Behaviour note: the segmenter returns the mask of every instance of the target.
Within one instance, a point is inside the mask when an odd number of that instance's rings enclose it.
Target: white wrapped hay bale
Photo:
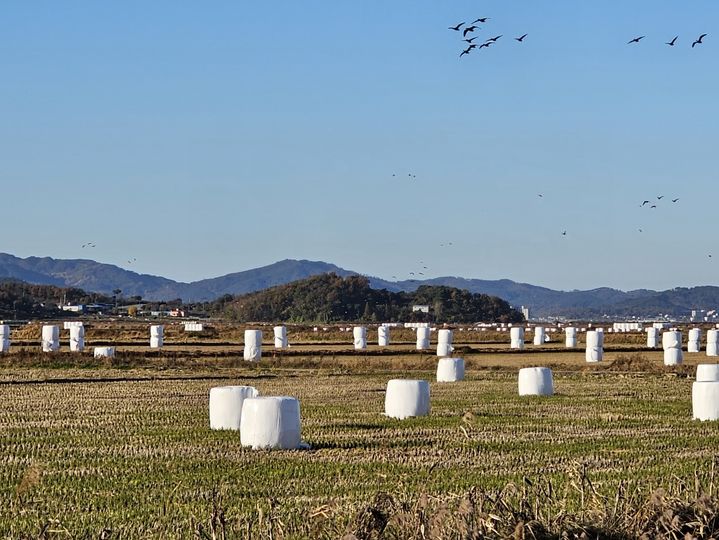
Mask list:
[[[577,348],[577,328],[573,327],[566,327],[565,330],[565,348]]]
[[[711,381],[701,382],[697,381],[692,384],[692,398],[693,418],[702,421],[711,421],[719,419],[719,381]]]
[[[552,370],[545,367],[520,368],[518,380],[518,390],[520,396],[532,395],[541,396],[551,396],[554,392]]]
[[[534,336],[533,343],[536,347],[536,345],[541,345],[545,343],[545,338],[546,334],[545,332],[545,328],[541,327],[536,327],[534,330]]]
[[[273,328],[274,340],[274,345],[276,349],[288,348],[287,330],[285,326],[276,326]]]
[[[437,382],[456,382],[464,379],[465,371],[465,366],[463,358],[440,358],[438,362],[436,378]]]
[[[451,356],[454,349],[451,343],[443,342],[437,343],[437,356],[441,358]]]
[[[693,328],[689,330],[688,337],[688,353],[699,353],[701,348],[701,329],[697,328]]]
[[[647,348],[658,348],[659,344],[659,332],[657,328],[651,327],[646,329],[647,335]]]
[[[719,356],[719,330],[713,329],[707,330],[707,335],[706,356]]]
[[[54,325],[43,325],[41,333],[41,343],[43,352],[54,352],[59,350],[59,327]]]
[[[245,399],[250,398],[256,398],[259,394],[256,388],[249,386],[223,386],[210,388],[209,399],[209,410],[210,428],[214,430],[240,430],[242,409]]]
[[[162,348],[164,344],[164,326],[160,325],[150,325],[150,348]]]
[[[262,352],[262,332],[259,330],[246,329],[244,333],[244,360],[249,361],[256,362],[261,360]]]
[[[664,351],[664,364],[668,366],[677,365],[681,364],[683,362],[682,341],[682,334],[678,331],[667,331],[662,334],[662,343]]]
[[[698,364],[696,371],[696,382],[706,382],[719,381],[719,364]]]
[[[427,327],[419,327],[416,331],[416,350],[424,350],[429,349],[430,343],[430,329]]]
[[[5,353],[9,351],[11,342],[10,339],[10,329],[9,325],[0,325],[0,353]]]
[[[390,330],[388,326],[378,326],[378,345],[381,347],[385,347],[389,346],[390,342]]]
[[[446,343],[450,345],[453,343],[453,334],[452,330],[446,329],[439,329],[437,337],[438,343]]]
[[[524,349],[525,330],[521,327],[512,327],[510,331],[510,348],[513,349],[520,350]]]
[[[398,419],[402,419],[419,416],[427,416],[430,411],[430,390],[429,383],[424,380],[393,379],[388,381],[385,398],[385,412],[386,416]]]
[[[85,344],[84,339],[85,335],[84,326],[70,326],[69,330],[70,336],[70,350],[73,352],[83,352]]]
[[[301,447],[301,429],[300,406],[299,402],[296,398],[283,396],[279,397],[263,397],[245,398],[242,407],[240,425],[240,438],[242,446],[248,446],[254,449],[296,449]]]
[[[601,362],[603,358],[603,343],[604,341],[602,332],[592,331],[588,331],[586,335],[586,351],[585,356],[586,362],[591,363]]]
[[[115,347],[94,347],[93,354],[94,358],[115,358]]]
[[[353,327],[353,342],[355,350],[365,350],[367,347],[367,331],[366,327]]]

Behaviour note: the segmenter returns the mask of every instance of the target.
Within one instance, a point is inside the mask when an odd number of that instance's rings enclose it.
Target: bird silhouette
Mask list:
[[[486,42],[480,45],[479,49],[485,48],[489,48],[494,42],[493,42],[489,41],[491,42]]]
[[[481,17],[483,18],[479,18],[472,22],[472,24],[481,23],[487,23],[485,22],[491,18],[487,17]]]
[[[563,231],[562,236],[566,236],[567,235],[567,231],[565,231],[567,230]]]
[[[657,199],[660,200],[664,198],[664,195],[660,195],[662,196],[657,196]]]
[[[498,35],[498,36],[493,37],[486,40],[486,43],[490,43],[489,42],[493,43],[495,42],[502,37],[503,37],[502,35]]]
[[[474,32],[478,27],[473,25],[466,27],[463,31],[463,37],[466,37],[467,34],[470,33]]]
[[[543,194],[538,194],[539,199],[540,198],[543,198]]]
[[[709,34],[703,33],[705,34],[700,35],[700,37],[692,43],[692,48],[699,44],[703,44],[703,38],[707,36]]]
[[[675,203],[679,201],[681,199],[677,198],[676,199],[672,199],[672,203]]]
[[[462,22],[453,27],[449,27],[448,29],[456,31],[460,31],[461,25],[462,27],[465,23],[466,22]]]
[[[481,36],[474,36],[474,37],[462,40],[470,44],[475,40],[479,38]]]
[[[525,34],[517,38],[513,38],[517,41],[521,43],[528,35],[526,32]]]
[[[650,201],[648,200],[644,200],[640,206],[641,207],[645,206],[645,205],[650,203]]]
[[[471,51],[472,50],[471,48],[467,48],[461,52],[459,56],[460,58],[465,55],[468,55]]]
[[[675,44],[678,38],[678,36],[675,36],[670,42],[666,42],[665,44],[673,47]]]
[[[641,234],[643,231],[641,228],[637,230],[640,232]]]
[[[649,207],[653,209],[658,207],[656,206],[658,205],[652,205]]]
[[[638,43],[646,36],[639,36],[629,41],[627,44]]]

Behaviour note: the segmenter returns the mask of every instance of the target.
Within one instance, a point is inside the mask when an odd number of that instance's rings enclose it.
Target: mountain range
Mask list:
[[[326,262],[288,259],[267,266],[188,283],[179,282],[159,276],[138,273],[115,266],[86,259],[55,259],[48,257],[35,257],[21,258],[0,252],[0,278],[14,278],[30,283],[79,288],[97,293],[112,294],[113,289],[121,289],[123,296],[140,296],[148,300],[167,300],[180,298],[186,302],[210,301],[227,294],[234,295],[244,294],[329,272],[345,277],[359,274]],[[677,288],[665,291],[642,290],[624,291],[611,288],[600,288],[582,291],[561,291],[509,280],[486,280],[457,277],[440,277],[424,280],[389,281],[369,276],[371,288],[411,292],[421,285],[444,285],[503,298],[515,307],[528,306],[533,317],[597,318],[605,315],[655,317],[661,314],[676,317],[687,317],[693,309],[713,310],[719,306],[719,287],[709,286],[689,288]]]

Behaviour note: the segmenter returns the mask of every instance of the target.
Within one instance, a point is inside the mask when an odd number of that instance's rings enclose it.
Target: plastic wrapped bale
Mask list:
[[[262,332],[259,330],[246,329],[244,333],[244,360],[249,361],[256,362],[261,360],[262,352]]]
[[[11,342],[10,339],[10,327],[7,325],[0,325],[0,353],[5,353],[9,351]]]
[[[447,357],[451,356],[454,349],[451,343],[443,342],[437,343],[437,351],[436,355],[441,358]]]
[[[586,335],[586,351],[585,356],[586,362],[591,363],[601,362],[603,358],[603,333],[595,331],[588,331]]]
[[[706,356],[719,356],[719,330],[713,329],[707,330],[707,335]]]
[[[70,338],[70,350],[74,352],[82,352],[85,346],[84,339],[85,334],[83,326],[70,326],[69,330]]]
[[[647,348],[658,348],[659,344],[659,333],[657,328],[652,327],[646,329],[647,335]]]
[[[437,334],[438,343],[446,343],[452,346],[453,340],[453,334],[452,330],[446,329],[440,329]]]
[[[301,447],[301,429],[300,406],[299,402],[296,398],[283,396],[279,397],[262,397],[246,398],[242,406],[240,425],[240,440],[242,445],[254,449],[296,449]]]
[[[696,371],[696,382],[708,382],[719,381],[719,364],[698,364]]]
[[[390,331],[389,327],[385,326],[378,326],[378,345],[381,347],[385,347],[389,346],[390,342]]]
[[[678,365],[683,362],[682,341],[682,334],[678,331],[667,331],[662,334],[662,343],[664,351],[664,365],[670,366],[674,365]]]
[[[353,342],[355,350],[365,350],[367,347],[367,331],[366,327],[353,327]]]
[[[94,358],[115,358],[115,347],[95,347],[93,351]]]
[[[510,348],[520,350],[524,349],[525,330],[521,327],[512,327],[510,331]]]
[[[150,348],[162,348],[164,344],[164,327],[161,325],[150,325]]]
[[[424,380],[416,380],[394,379],[387,382],[385,401],[385,412],[386,416],[402,420],[411,417],[425,416],[429,415],[430,409],[430,390],[429,383]]]
[[[534,335],[533,344],[536,345],[540,345],[544,344],[545,340],[545,328],[541,327],[536,327],[534,331]]]
[[[692,384],[692,398],[693,418],[702,421],[713,421],[719,419],[719,381],[711,381],[701,382],[697,381]]]
[[[416,350],[424,350],[429,349],[430,343],[430,329],[427,327],[418,327],[416,331]]]
[[[565,330],[565,348],[577,348],[577,328],[573,327],[567,327]]]
[[[524,368],[519,370],[518,383],[518,390],[520,396],[534,395],[539,396],[549,396],[554,395],[553,378],[551,369],[544,367],[533,367],[531,368]]]
[[[465,369],[464,360],[461,358],[440,358],[438,361],[436,378],[437,382],[456,382],[464,379]]]
[[[274,338],[274,344],[275,348],[279,349],[288,348],[287,331],[285,326],[276,326],[273,328]]]
[[[699,353],[701,348],[700,341],[701,343],[701,329],[697,328],[693,328],[689,330],[688,337],[688,353]]]
[[[244,401],[248,398],[256,398],[259,394],[256,388],[249,386],[223,386],[210,388],[209,397],[209,412],[210,428],[214,430],[240,430],[242,409]]]
[[[59,341],[59,327],[54,325],[43,325],[41,333],[41,344],[43,352],[53,352],[58,351],[60,346]]]

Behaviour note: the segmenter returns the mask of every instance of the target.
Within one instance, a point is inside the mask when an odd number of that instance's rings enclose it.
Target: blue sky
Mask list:
[[[0,8],[0,144],[4,234],[0,250],[21,256],[86,257],[180,280],[202,279],[290,258],[322,260],[375,276],[406,278],[424,261],[429,276],[449,275],[490,279],[507,278],[564,289],[604,286],[662,288],[719,283],[713,260],[719,190],[719,69],[719,4],[712,0],[606,2],[466,1],[408,0],[227,2],[157,2],[7,1]],[[503,33],[496,45],[458,59],[463,43],[447,26],[483,16],[492,17],[477,33],[479,41]],[[690,43],[702,32],[710,35],[694,50]],[[645,198],[659,203],[657,209],[638,208]],[[639,45],[625,45],[638,34],[647,36]],[[87,240],[97,243],[93,250],[80,248]],[[529,33],[522,45],[510,38]],[[663,44],[679,34],[675,48]]]

